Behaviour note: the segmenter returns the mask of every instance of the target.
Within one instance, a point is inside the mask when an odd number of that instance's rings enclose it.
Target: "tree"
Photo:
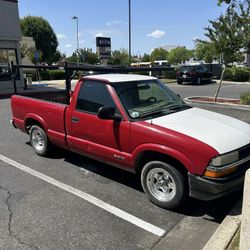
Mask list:
[[[222,3],[229,4],[231,4],[244,3],[244,4],[248,2],[249,5],[249,0],[241,0],[243,1],[237,0],[218,0],[218,2],[217,2],[220,7]]]
[[[168,55],[168,51],[167,51],[162,48],[157,48],[153,50],[150,56],[151,58],[151,60],[152,62],[158,60],[167,60]]]
[[[230,4],[231,2],[231,0],[218,0],[218,5],[220,6],[223,2],[227,4]]]
[[[111,59],[109,60],[109,64],[113,65],[117,65],[124,66],[131,64],[129,62],[129,55],[127,50],[125,49],[118,49],[120,50],[116,50],[112,51],[111,55]]]
[[[242,28],[241,21],[238,17],[238,15],[233,8],[228,8],[225,15],[221,15],[216,21],[208,20],[211,26],[205,28],[206,32],[205,35],[209,38],[212,43],[218,54],[223,54],[223,60],[226,66],[230,63],[232,63],[238,60],[238,54],[242,48],[244,50],[245,32]]]
[[[184,47],[178,47],[176,48],[171,50],[168,54],[168,59],[169,63],[174,64],[180,64],[184,62],[189,59],[189,58],[193,56],[193,51],[189,50],[188,50]]]
[[[93,49],[87,48],[83,48],[85,49],[80,48],[82,49],[76,50],[76,55],[80,58],[79,62],[89,64],[97,64],[99,61],[97,53],[95,53],[91,50]]]
[[[242,41],[244,45],[245,52],[250,53],[250,0],[218,0],[218,5],[221,5],[223,2],[228,4],[227,11],[228,12],[233,11],[234,13],[234,18],[238,23],[238,28],[241,29],[241,30],[243,34],[242,38],[243,40]]]
[[[143,63],[144,62],[150,62],[151,60],[151,58],[149,54],[144,53],[144,54],[141,59]]]
[[[23,37],[24,36],[33,37],[34,41],[35,41],[37,50],[42,52],[42,56],[41,60],[50,64],[58,60],[58,51],[57,53],[58,41],[56,35],[53,30],[49,23],[44,19],[42,17],[34,16],[26,16],[20,20],[21,28]]]
[[[219,55],[218,55],[214,46],[213,43],[209,42],[201,42],[197,41],[195,45],[195,55],[196,59],[200,60],[204,60],[207,63],[212,63],[213,60],[219,58]]]
[[[76,63],[78,58],[78,54],[77,56],[76,52],[73,52],[71,56],[66,58],[66,60],[67,62]]]
[[[247,9],[244,9],[244,7],[241,3],[239,6],[239,13],[236,9],[236,4],[231,4],[227,9],[225,15],[220,15],[219,18],[213,21],[209,19],[210,27],[205,28],[206,32],[205,35],[209,38],[215,49],[217,53],[222,55],[224,64],[224,68],[222,72],[219,86],[215,95],[215,101],[216,101],[220,90],[224,73],[228,64],[233,62],[242,60],[241,50],[249,51],[249,38],[249,3]]]
[[[26,55],[28,59],[34,64],[36,63],[35,54],[36,49],[33,47],[29,47],[25,44],[21,44],[20,42],[21,57],[22,59],[25,58]],[[42,52],[40,50],[39,52],[39,56],[38,61],[41,61],[42,56]]]

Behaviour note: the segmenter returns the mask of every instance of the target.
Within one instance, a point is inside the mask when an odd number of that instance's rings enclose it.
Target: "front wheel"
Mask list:
[[[49,146],[49,140],[45,131],[40,127],[36,125],[33,125],[30,130],[30,141],[33,148],[36,153],[41,156],[45,156],[48,154]]]
[[[158,161],[151,161],[146,164],[143,169],[141,173],[141,181],[144,191],[152,202],[157,205],[164,208],[171,209],[175,208],[181,205],[186,198],[185,181],[184,177],[177,169],[170,165],[164,162]]]
[[[181,85],[182,84],[182,80],[177,80],[177,84]]]

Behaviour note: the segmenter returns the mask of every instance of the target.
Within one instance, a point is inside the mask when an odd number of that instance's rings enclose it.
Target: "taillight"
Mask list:
[[[180,75],[180,71],[177,71],[176,74],[178,77]]]

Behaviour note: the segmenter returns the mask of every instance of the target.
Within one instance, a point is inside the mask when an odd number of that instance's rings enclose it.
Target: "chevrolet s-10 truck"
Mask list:
[[[223,115],[197,108],[190,107],[156,78],[147,76],[128,74],[105,74],[84,77],[79,80],[72,94],[70,104],[64,104],[63,99],[45,100],[24,96],[12,95],[11,102],[13,115],[12,122],[13,126],[30,135],[31,146],[38,155],[45,156],[53,145],[84,155],[140,175],[142,187],[152,202],[159,206],[170,209],[180,206],[188,195],[201,200],[211,200],[242,188],[246,170],[250,167],[250,125],[236,119]]]

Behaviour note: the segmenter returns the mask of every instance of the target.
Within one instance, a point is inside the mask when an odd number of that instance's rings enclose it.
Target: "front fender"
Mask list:
[[[181,163],[190,173],[194,173],[195,172],[195,168],[192,162],[182,153],[172,148],[162,145],[161,145],[150,143],[146,144],[142,144],[135,148],[131,156],[132,161],[135,163],[137,158],[142,152],[147,151],[151,151],[161,153],[171,157],[175,159]]]

